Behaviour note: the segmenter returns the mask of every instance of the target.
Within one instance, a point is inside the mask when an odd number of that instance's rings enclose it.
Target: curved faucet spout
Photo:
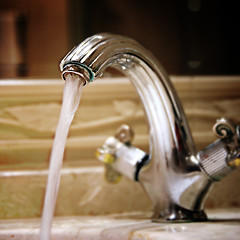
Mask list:
[[[162,67],[154,56],[147,50],[135,41],[126,37],[106,33],[93,36],[87,39],[78,46],[73,49],[61,62],[60,66],[64,79],[66,74],[78,74],[84,79],[86,83],[90,82],[101,75],[107,67],[111,66],[123,72],[130,80],[135,87],[140,97],[148,120],[150,144],[149,155],[151,160],[142,168],[139,174],[139,181],[143,186],[153,202],[155,209],[154,217],[158,218],[162,216],[169,219],[195,218],[201,219],[206,217],[202,210],[202,203],[205,197],[206,192],[210,185],[210,181],[206,174],[200,172],[199,163],[196,157],[196,151],[186,118],[179,100],[170,80]]]

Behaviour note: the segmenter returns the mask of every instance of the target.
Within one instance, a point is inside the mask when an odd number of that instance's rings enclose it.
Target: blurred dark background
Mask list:
[[[5,60],[0,60],[0,77],[4,78],[17,76],[26,77],[59,78],[58,63],[73,46],[78,44],[87,37],[100,32],[111,32],[125,35],[133,38],[150,50],[159,60],[170,75],[236,75],[240,74],[239,17],[237,1],[197,0],[170,0],[166,1],[146,0],[56,0],[49,1],[44,0],[0,0],[0,58]],[[6,34],[6,23],[11,26],[9,22],[14,21],[13,32]],[[11,69],[15,69],[15,76]]]

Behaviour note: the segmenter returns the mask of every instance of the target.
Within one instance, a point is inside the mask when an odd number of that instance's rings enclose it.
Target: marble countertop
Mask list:
[[[142,213],[136,212],[130,213],[116,214],[101,216],[83,216],[55,218],[52,227],[52,240],[56,239],[61,240],[66,239],[70,240],[91,239],[98,240],[102,239],[106,240],[108,239],[115,240],[119,239],[123,240],[128,239],[134,240],[151,239],[162,239],[166,240],[170,239],[185,240],[192,239],[196,240],[215,239],[219,240],[224,239],[232,240],[239,239],[240,233],[240,209],[220,209],[218,210],[208,210],[209,221],[205,222],[185,223],[153,223],[150,219],[150,213]],[[40,219],[13,219],[11,220],[0,220],[0,240],[6,240],[10,239],[21,240],[19,239],[30,240],[38,239]]]

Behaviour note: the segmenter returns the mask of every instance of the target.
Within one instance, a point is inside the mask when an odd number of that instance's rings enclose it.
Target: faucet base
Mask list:
[[[170,206],[169,211],[164,214],[161,214],[161,213],[158,215],[154,214],[152,217],[152,221],[155,222],[161,223],[164,222],[164,223],[169,222],[198,222],[207,221],[208,219],[206,214],[204,210],[194,211],[183,208],[175,204],[175,205]]]

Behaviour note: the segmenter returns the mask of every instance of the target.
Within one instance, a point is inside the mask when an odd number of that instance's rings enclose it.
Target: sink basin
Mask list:
[[[66,239],[70,240],[91,239],[98,240],[102,239],[107,240],[128,240],[161,239],[192,240],[190,239],[199,240],[214,239],[219,240],[224,239],[232,240],[239,239],[240,233],[240,209],[217,209],[207,211],[210,220],[206,222],[180,223],[154,223],[149,220],[150,216],[150,212],[137,212],[96,216],[64,217],[59,217],[54,219],[52,229],[52,240],[56,239],[59,240]],[[7,239],[24,240],[37,240],[38,236],[40,220],[38,219],[23,219],[21,220],[5,220],[0,221],[0,239],[9,240]]]

